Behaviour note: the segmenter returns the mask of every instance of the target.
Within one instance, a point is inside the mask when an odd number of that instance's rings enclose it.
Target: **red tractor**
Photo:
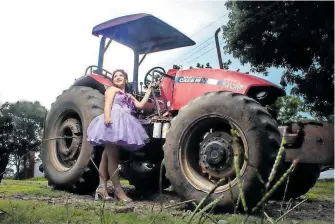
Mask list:
[[[166,72],[163,67],[154,67],[147,72],[144,79],[145,87],[152,81],[160,82],[159,87],[154,92],[146,109],[137,111],[135,115],[142,123],[152,140],[139,151],[133,152],[123,151],[121,157],[121,175],[129,181],[139,191],[154,192],[159,189],[160,165],[164,161],[162,180],[163,189],[172,186],[182,199],[194,199],[199,202],[215,185],[218,180],[225,178],[223,184],[217,188],[210,198],[212,200],[223,194],[224,196],[218,205],[226,211],[230,210],[238,198],[239,192],[234,164],[234,139],[231,133],[231,129],[235,130],[238,137],[238,145],[242,152],[239,158],[241,180],[248,206],[254,205],[260,198],[263,185],[259,180],[258,175],[267,180],[281,143],[282,137],[286,139],[286,150],[279,175],[283,173],[295,158],[299,158],[299,164],[290,178],[287,194],[287,198],[297,197],[307,192],[315,183],[321,171],[333,167],[334,153],[333,125],[309,121],[301,121],[278,127],[276,120],[276,111],[267,110],[267,106],[273,104],[277,98],[285,95],[285,91],[280,87],[260,78],[250,75],[232,71],[223,70],[223,66],[218,38],[219,28],[215,36],[220,69],[171,69]],[[147,54],[177,48],[194,45],[196,43],[176,29],[151,15],[145,14],[134,14],[110,20],[94,27],[92,33],[96,36],[102,36],[97,66],[89,66],[86,70],[85,75],[75,81],[73,85],[62,93],[52,105],[46,119],[42,155],[43,170],[50,184],[56,188],[81,193],[91,193],[96,189],[98,182],[98,173],[93,164],[99,164],[103,147],[92,147],[86,140],[86,130],[92,119],[103,113],[105,91],[111,84],[111,73],[103,68],[104,54],[112,40],[127,46],[134,50],[134,59],[133,82],[128,85],[131,92],[140,100],[144,93],[138,83],[138,69]],[[273,195],[278,198],[282,196],[285,183]]]

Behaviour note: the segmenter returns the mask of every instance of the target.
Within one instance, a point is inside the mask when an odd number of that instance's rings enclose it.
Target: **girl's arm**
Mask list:
[[[111,112],[112,106],[117,89],[116,88],[112,86],[113,87],[108,88],[105,93],[105,97],[104,114],[104,120],[105,124],[110,124],[113,122],[110,119]]]
[[[140,102],[133,96],[130,94],[129,94],[132,98],[134,101],[135,107],[139,109],[143,109],[145,105],[148,101],[151,93],[151,87],[149,87],[146,92],[143,98]]]

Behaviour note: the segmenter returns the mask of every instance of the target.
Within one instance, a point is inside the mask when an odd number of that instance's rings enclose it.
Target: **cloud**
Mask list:
[[[183,2],[169,1],[69,1],[62,0],[50,2],[35,0],[37,1],[1,1],[0,6],[3,10],[0,16],[0,24],[2,31],[0,46],[0,62],[2,66],[0,88],[0,96],[2,101],[12,101],[22,100],[39,101],[49,109],[51,104],[62,91],[70,86],[76,78],[82,76],[87,66],[97,64],[99,43],[99,38],[91,35],[91,31],[94,26],[109,19],[133,13],[149,13],[154,15],[188,35],[190,35],[198,29],[220,16],[225,9],[222,2],[203,2],[187,1]],[[133,54],[130,50],[113,43],[105,60],[106,69],[125,68],[132,75]],[[148,55],[140,69],[140,79],[151,67],[159,66],[180,56],[186,49],[177,49]],[[215,6],[221,5],[222,10]],[[197,35],[194,39],[199,40]]]

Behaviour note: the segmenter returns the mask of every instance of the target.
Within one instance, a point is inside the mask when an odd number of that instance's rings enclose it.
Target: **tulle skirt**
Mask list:
[[[112,107],[110,118],[113,124],[105,125],[104,122],[104,114],[102,114],[92,120],[87,130],[87,140],[90,144],[95,145],[102,145],[108,143],[114,144],[120,146],[125,149],[130,150],[137,150],[143,147],[147,143],[149,142],[149,138],[145,130],[139,120],[134,117],[131,113],[129,108],[121,106],[117,104]]]

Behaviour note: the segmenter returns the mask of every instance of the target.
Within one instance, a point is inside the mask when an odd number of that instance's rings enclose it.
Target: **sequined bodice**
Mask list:
[[[118,91],[115,96],[113,103],[113,107],[116,107],[121,106],[123,108],[127,108],[131,111],[135,108],[134,101],[131,97],[127,95],[127,94],[120,91]]]

